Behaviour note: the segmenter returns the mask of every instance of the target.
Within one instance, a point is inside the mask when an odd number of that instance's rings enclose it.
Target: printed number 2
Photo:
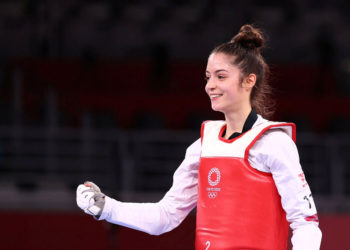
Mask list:
[[[205,250],[208,250],[210,246],[210,241],[206,241],[206,243],[205,243],[207,246]]]

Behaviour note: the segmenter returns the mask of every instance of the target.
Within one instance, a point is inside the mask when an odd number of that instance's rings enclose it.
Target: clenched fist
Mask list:
[[[77,187],[76,196],[77,205],[86,213],[92,215],[96,218],[98,219],[100,216],[103,210],[105,202],[105,195],[103,194],[98,186],[92,182],[87,181],[83,184],[81,184]]]

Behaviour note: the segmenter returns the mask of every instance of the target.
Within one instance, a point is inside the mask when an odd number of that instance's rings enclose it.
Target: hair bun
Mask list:
[[[246,25],[242,26],[238,34],[233,38],[232,38],[231,42],[238,44],[243,47],[249,49],[255,49],[260,50],[264,45],[264,38],[262,33],[259,29],[255,28],[251,25]]]

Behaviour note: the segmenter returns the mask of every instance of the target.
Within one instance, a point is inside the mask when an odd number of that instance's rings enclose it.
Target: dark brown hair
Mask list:
[[[256,82],[253,88],[250,96],[250,100],[252,107],[259,114],[267,118],[271,116],[274,112],[273,108],[274,104],[270,96],[272,93],[272,89],[267,80],[270,72],[269,67],[261,54],[261,50],[265,45],[265,39],[262,31],[259,29],[247,24],[247,25],[242,26],[238,34],[231,39],[232,40],[215,47],[212,53],[222,53],[234,57],[232,64],[238,66],[242,72],[241,81],[250,74],[252,73],[256,75]]]

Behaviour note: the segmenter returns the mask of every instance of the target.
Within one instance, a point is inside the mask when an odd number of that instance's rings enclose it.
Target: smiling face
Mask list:
[[[206,78],[207,82],[205,89],[210,98],[212,109],[228,115],[233,112],[240,112],[242,109],[251,108],[249,101],[251,89],[255,84],[255,75],[251,74],[247,77],[244,78],[239,68],[231,63],[234,58],[223,53],[214,53],[209,56],[206,71]],[[248,83],[252,79],[254,82]]]

